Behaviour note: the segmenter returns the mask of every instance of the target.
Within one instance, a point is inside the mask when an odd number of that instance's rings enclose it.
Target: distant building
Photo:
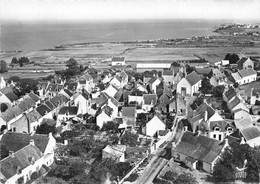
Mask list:
[[[171,67],[171,63],[138,63],[136,66],[137,73],[138,72],[142,72],[155,70],[158,71],[162,71],[166,69],[169,70]]]
[[[177,85],[177,93],[179,93],[183,96],[190,95],[192,96],[195,93],[199,91],[199,87],[201,86],[201,79],[199,75],[194,71],[193,72],[189,74],[184,78],[181,79]]]
[[[184,163],[189,167],[192,169],[202,169],[207,172],[209,173],[213,173],[215,164],[217,163],[218,159],[220,159],[223,152],[224,152],[225,148],[229,146],[228,143],[227,139],[225,139],[224,143],[220,141],[196,134],[191,133],[193,132],[185,131],[181,139],[177,144],[172,150],[172,154],[175,159]]]
[[[7,87],[6,86],[6,82],[3,77],[1,77],[0,82],[0,89]]]
[[[254,69],[254,63],[251,59],[246,57],[242,57],[237,63],[238,69],[241,69],[239,70],[244,69],[250,69],[248,68]]]
[[[253,82],[254,81],[256,81],[257,75],[256,71],[254,69],[248,68],[250,69],[246,69],[238,70],[238,72],[232,73],[229,77],[229,78],[232,82],[237,83],[240,85],[241,85]]]
[[[124,145],[119,145],[113,146],[107,145],[102,151],[102,159],[110,158],[116,161],[117,162],[124,162],[125,160],[125,156],[126,146]]]
[[[123,57],[112,57],[111,65],[114,66],[121,66],[125,65],[125,58]]]

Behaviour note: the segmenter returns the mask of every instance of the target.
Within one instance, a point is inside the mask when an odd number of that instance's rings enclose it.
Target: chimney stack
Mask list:
[[[206,110],[204,114],[204,121],[207,121],[208,119],[208,111]]]
[[[34,140],[32,138],[30,141],[30,145],[35,146]]]
[[[15,156],[13,151],[9,151],[9,154],[13,159]]]

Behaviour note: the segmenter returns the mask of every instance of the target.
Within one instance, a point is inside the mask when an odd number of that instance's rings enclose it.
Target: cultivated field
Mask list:
[[[239,47],[211,47],[205,48],[201,47],[197,48],[192,48],[158,47],[153,43],[140,43],[136,42],[132,43],[89,43],[73,45],[65,45],[60,48],[29,52],[30,51],[22,52],[4,52],[0,53],[0,60],[4,60],[8,63],[10,63],[13,57],[28,57],[34,64],[21,67],[18,66],[12,69],[9,69],[8,73],[4,74],[4,77],[7,78],[14,75],[18,75],[22,77],[26,77],[35,78],[53,74],[55,70],[59,70],[65,68],[65,63],[70,57],[74,57],[78,62],[84,66],[92,65],[93,67],[100,68],[108,68],[110,63],[111,57],[116,56],[124,56],[128,65],[135,67],[136,63],[145,62],[167,62],[171,63],[175,60],[193,60],[199,58],[204,59],[212,63],[224,59],[226,53],[241,53],[248,56],[260,57],[260,47],[245,48]]]

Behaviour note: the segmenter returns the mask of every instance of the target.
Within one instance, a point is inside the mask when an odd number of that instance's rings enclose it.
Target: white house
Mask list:
[[[112,57],[111,61],[111,65],[114,66],[124,66],[125,64],[125,58],[123,57]]]
[[[117,92],[118,92],[118,88],[115,86],[111,84],[108,86],[107,87],[103,92],[105,92],[108,96],[113,97],[114,97]]]
[[[236,96],[234,99],[227,103],[227,106],[232,113],[234,113],[236,110],[241,109],[245,110],[245,111],[249,112],[249,109],[244,105],[246,104],[241,103],[241,100]]]
[[[78,111],[78,107],[66,106],[63,107],[59,110],[57,118],[57,122],[62,123],[60,122],[65,122],[71,118],[75,117],[76,115],[77,117]]]
[[[107,145],[102,151],[102,159],[110,158],[116,161],[117,162],[124,162],[125,160],[125,156],[126,146],[124,145],[117,145],[113,146]]]
[[[17,100],[19,99],[17,95],[16,94],[12,92],[9,92],[5,94],[0,94],[0,102],[3,103],[10,104],[8,105],[13,106],[15,105]]]
[[[114,120],[112,118],[112,113],[113,109],[108,106],[103,107],[97,114],[96,117],[96,124],[100,127],[98,128],[102,129],[103,125],[109,121],[110,121]]]
[[[164,84],[168,85],[172,85],[174,81],[174,71],[168,70],[163,70],[162,75],[163,80]]]
[[[239,71],[235,73],[233,73],[231,74],[230,79],[232,82],[237,83],[240,85],[241,85],[253,82],[254,81],[256,81],[257,74],[255,70],[250,68],[248,69],[237,70]]]
[[[144,128],[144,131],[145,135],[150,136],[154,136],[157,131],[160,130],[165,130],[166,128],[166,123],[157,115],[155,115],[152,119],[147,122]]]
[[[73,98],[74,98],[74,105],[78,107],[78,114],[85,114],[90,112],[91,106],[91,99],[89,95],[89,94],[86,93],[88,92],[83,92],[75,94]]]
[[[143,94],[143,96],[142,109],[147,112],[151,111],[152,108],[156,105],[157,101],[157,95],[155,94]]]
[[[155,70],[160,71],[164,71],[162,70],[168,69],[168,71],[171,67],[171,63],[138,63],[136,66],[137,73],[138,72],[142,72]]]
[[[161,80],[157,79],[159,78],[153,77],[148,81],[148,85],[150,92],[156,94],[157,90],[157,86],[161,83]]]
[[[6,86],[6,82],[3,77],[3,75],[0,80],[0,89],[7,87]]]
[[[201,79],[199,75],[194,71],[193,72],[189,74],[184,78],[181,79],[177,85],[177,93],[179,93],[183,96],[189,95],[193,95],[194,93],[198,92],[199,89],[201,85]]]
[[[250,96],[251,94],[250,99],[250,105],[260,105],[260,89],[251,88],[253,89],[251,89],[251,93]]]
[[[237,63],[238,67],[238,69],[249,69],[249,68],[253,69],[254,67],[254,63],[251,59],[246,57],[242,57]]]

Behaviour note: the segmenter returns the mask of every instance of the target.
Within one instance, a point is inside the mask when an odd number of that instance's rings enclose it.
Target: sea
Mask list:
[[[217,33],[211,32],[212,28],[219,25],[228,22],[221,20],[145,20],[137,20],[133,21],[97,21],[75,22],[29,22],[6,22],[1,24],[1,33],[0,35],[1,51],[35,51],[45,49],[49,49],[62,44],[93,42],[116,42],[125,41],[148,40],[162,39],[185,38],[196,36],[216,35]]]

